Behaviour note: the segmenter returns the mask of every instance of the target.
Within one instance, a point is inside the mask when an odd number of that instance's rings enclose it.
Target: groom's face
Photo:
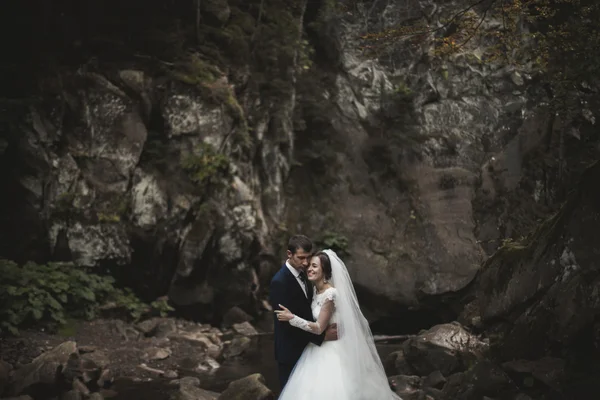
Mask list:
[[[296,252],[292,254],[288,249],[287,253],[288,257],[290,263],[295,269],[305,271],[308,266],[311,254],[300,247]]]

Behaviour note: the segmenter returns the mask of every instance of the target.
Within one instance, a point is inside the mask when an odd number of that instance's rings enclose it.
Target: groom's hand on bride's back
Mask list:
[[[325,334],[324,341],[331,341],[338,340],[337,328],[337,324],[333,323],[327,327]]]

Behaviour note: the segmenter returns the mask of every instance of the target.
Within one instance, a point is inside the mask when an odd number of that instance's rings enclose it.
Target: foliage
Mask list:
[[[194,153],[189,155],[182,160],[182,167],[186,172],[192,181],[200,186],[205,187],[219,184],[230,177],[229,159],[225,155],[218,152],[209,144],[204,143],[197,148]]]
[[[117,214],[107,214],[100,212],[97,215],[98,221],[102,223],[114,223],[119,222],[121,221],[121,217]]]
[[[549,92],[552,105],[558,113],[571,114],[580,106],[579,91],[600,73],[600,53],[591,50],[600,45],[600,3],[593,0],[472,0],[466,7],[434,23],[425,19],[412,20],[409,24],[363,34],[363,49],[374,55],[380,54],[382,50],[400,40],[419,43],[433,36],[435,43],[434,55],[441,58],[453,56],[462,53],[475,38],[478,45],[485,44],[480,58],[481,62],[498,62],[521,67],[532,67],[544,81]]]
[[[317,245],[320,247],[333,250],[341,256],[349,256],[348,247],[349,245],[347,237],[343,235],[336,232],[330,231],[325,231],[322,236],[317,242]]]
[[[175,78],[190,85],[209,85],[215,82],[219,78],[223,76],[223,74],[218,68],[202,58],[198,53],[190,53],[185,59],[176,64],[172,73]]]
[[[170,313],[168,312],[174,311],[174,308],[168,303],[168,299],[166,297],[162,297],[150,303],[151,308],[157,312],[161,317],[165,317]]]
[[[111,304],[127,310],[131,318],[136,319],[153,309],[164,314],[172,309],[163,301],[149,306],[145,304],[129,290],[116,288],[114,279],[109,276],[103,276],[91,273],[70,264],[52,263],[41,265],[30,262],[22,266],[8,260],[0,260],[0,317],[0,333],[7,332],[18,335],[18,328],[33,324],[55,327],[66,324],[68,318],[94,318],[103,306]]]

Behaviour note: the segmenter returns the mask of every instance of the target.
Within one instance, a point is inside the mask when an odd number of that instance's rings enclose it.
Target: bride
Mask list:
[[[315,322],[304,320],[294,315],[286,308],[280,305],[281,310],[275,311],[279,321],[287,321],[294,327],[319,335],[332,323],[337,323],[339,340],[323,342],[320,347],[310,343],[305,348],[279,398],[281,400],[374,400],[402,400],[391,391],[367,321],[361,312],[349,274],[342,260],[331,250],[325,250],[313,256],[307,271],[308,280],[314,285],[314,294],[311,306]]]

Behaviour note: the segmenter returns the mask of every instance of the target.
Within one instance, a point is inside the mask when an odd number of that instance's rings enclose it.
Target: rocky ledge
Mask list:
[[[43,332],[24,332],[21,338],[3,339],[0,357],[0,375],[0,396],[15,396],[19,399],[57,399],[61,400],[119,398],[135,389],[136,385],[153,382],[161,389],[163,397],[180,400],[237,398],[242,399],[270,399],[273,395],[260,374],[254,374],[230,383],[222,394],[199,388],[204,380],[212,381],[221,364],[242,356],[256,344],[256,338],[262,335],[247,321],[228,324],[222,329],[197,323],[171,318],[152,318],[136,324],[128,324],[120,320],[100,320],[77,324],[76,333],[69,336],[47,334]]]
[[[231,377],[215,391],[215,376],[233,359],[242,359],[256,347],[256,339],[270,335],[258,332],[248,321],[233,324],[224,329],[170,318],[153,318],[134,325],[112,320],[102,320],[83,324],[79,327],[76,341],[41,333],[28,333],[22,338],[3,343],[1,357],[11,362],[2,361],[0,365],[0,395],[23,400],[54,399],[58,400],[111,398],[116,400],[142,396],[147,400],[274,399],[276,395],[262,374],[257,372],[263,367],[257,363],[243,376]],[[392,388],[404,400],[466,400],[497,399],[526,400],[531,398],[522,387],[545,385],[550,387],[564,375],[564,365],[557,359],[548,358],[535,362],[515,361],[498,364],[490,359],[490,341],[474,334],[457,322],[433,326],[391,347],[397,348],[386,356],[383,363]],[[14,347],[20,343],[26,348]]]

